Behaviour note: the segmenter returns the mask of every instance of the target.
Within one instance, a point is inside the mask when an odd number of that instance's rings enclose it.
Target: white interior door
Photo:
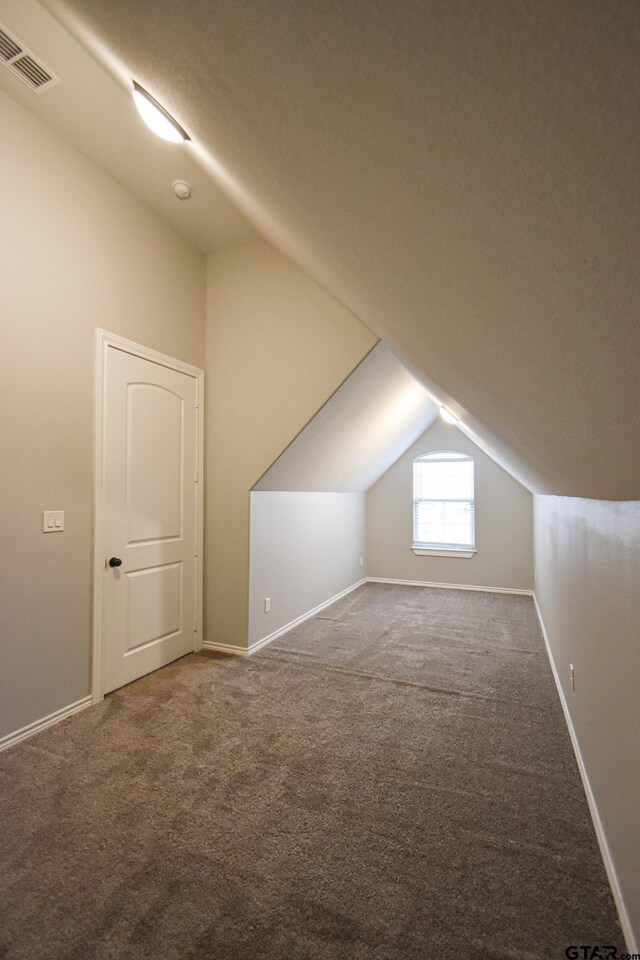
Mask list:
[[[103,693],[107,693],[194,650],[197,607],[197,400],[198,383],[195,377],[109,345],[106,351],[103,462],[104,490],[103,543],[104,547],[103,616]]]

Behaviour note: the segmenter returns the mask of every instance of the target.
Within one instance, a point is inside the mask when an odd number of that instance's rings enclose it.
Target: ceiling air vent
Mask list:
[[[34,92],[39,93],[59,82],[59,78],[41,62],[13,35],[4,26],[0,25],[0,58],[6,67],[30,87]]]

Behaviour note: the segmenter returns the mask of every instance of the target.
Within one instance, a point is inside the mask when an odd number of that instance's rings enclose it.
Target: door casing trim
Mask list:
[[[107,331],[96,328],[94,423],[94,476],[93,553],[92,631],[91,654],[91,695],[93,704],[104,699],[103,684],[103,610],[104,554],[104,436],[106,409],[106,357],[109,348],[114,348],[190,376],[196,380],[196,396],[197,518],[196,541],[197,545],[195,633],[194,638],[194,651],[202,650],[203,639],[203,570],[204,416],[204,370]]]

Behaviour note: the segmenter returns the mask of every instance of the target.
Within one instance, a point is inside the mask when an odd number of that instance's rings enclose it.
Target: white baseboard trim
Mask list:
[[[14,732],[0,738],[0,751],[7,749],[12,746],[21,741],[28,738],[41,731],[92,705],[92,698],[90,695],[70,705],[60,709],[41,719],[33,722]]]
[[[363,578],[294,620],[279,628],[270,634],[255,642],[248,648],[204,641],[203,646],[204,650],[245,657],[249,656],[302,623],[316,615],[327,607],[350,593],[367,582],[366,578]]]
[[[399,585],[461,590],[509,594],[525,596],[533,596],[533,590],[499,587],[436,582],[419,581],[371,577],[367,577],[365,581],[375,583],[385,583]]]
[[[288,632],[305,621],[313,617],[326,608],[347,595],[367,582],[365,577],[328,599],[294,620],[253,644],[250,649],[251,654],[252,653]]]
[[[537,598],[534,593],[534,601],[550,664],[583,785],[601,854],[620,921],[627,948],[630,953],[640,953],[640,947],[635,941],[633,931],[609,848],[606,836],[589,779],[588,773],[582,756],[580,747],[559,675]]]
[[[227,644],[211,642],[205,640],[202,644],[202,652],[212,652],[241,657],[248,657],[250,652],[248,648]]]

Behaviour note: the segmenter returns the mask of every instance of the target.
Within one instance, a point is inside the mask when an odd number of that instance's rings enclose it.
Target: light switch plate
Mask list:
[[[43,533],[61,532],[64,531],[64,511],[43,511]]]

